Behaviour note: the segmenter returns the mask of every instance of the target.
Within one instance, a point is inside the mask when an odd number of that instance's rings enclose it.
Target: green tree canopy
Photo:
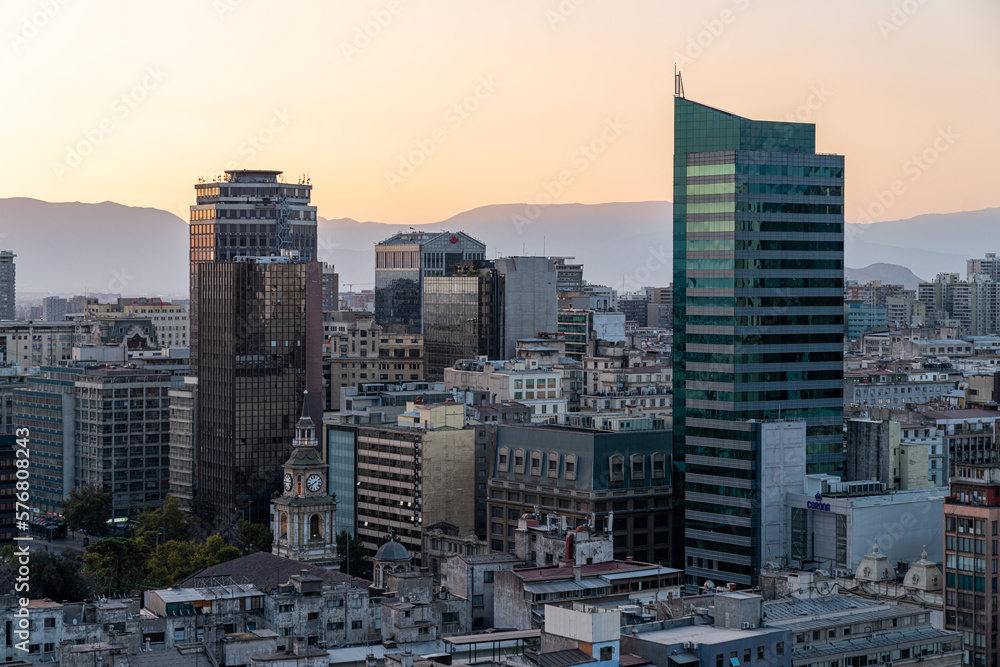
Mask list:
[[[128,538],[105,538],[94,543],[87,547],[84,557],[84,572],[93,577],[97,591],[103,594],[128,594],[139,587],[149,574],[149,559],[152,551],[140,540]]]
[[[32,549],[30,566],[31,598],[49,598],[56,601],[81,601],[89,596],[92,592],[87,580],[82,573],[82,558],[68,549],[61,553],[47,552],[40,549]],[[9,591],[14,586],[19,564],[14,546],[0,547],[0,590]]]
[[[162,508],[145,510],[139,515],[133,537],[141,542],[150,549],[155,549],[160,544],[171,541],[187,541],[192,538],[193,526],[196,520],[193,516],[184,511],[181,501],[174,496],[168,494],[164,500]]]
[[[102,536],[107,534],[107,521],[112,518],[113,505],[112,500],[112,494],[94,485],[89,485],[80,490],[72,489],[69,498],[63,502],[63,514],[68,528],[72,530],[82,530],[92,535]]]
[[[238,520],[234,544],[241,552],[245,555],[259,551],[270,552],[272,547],[273,539],[273,533],[267,526],[260,524],[256,524],[242,518]]]

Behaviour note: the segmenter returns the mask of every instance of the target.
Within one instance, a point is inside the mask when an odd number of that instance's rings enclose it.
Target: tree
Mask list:
[[[155,549],[160,544],[170,541],[189,541],[192,537],[194,518],[184,510],[181,501],[176,497],[168,494],[165,498],[162,508],[145,510],[139,515],[133,537],[141,542],[150,549]]]
[[[81,490],[73,489],[63,504],[63,514],[68,528],[72,530],[82,530],[92,535],[101,536],[107,534],[107,521],[112,518],[113,504],[113,495],[99,487],[92,485],[88,485]]]
[[[84,572],[91,575],[99,592],[103,594],[118,594],[127,595],[137,588],[150,572],[148,562],[152,551],[141,540],[129,538],[105,538],[94,543],[87,547],[84,557]]]
[[[197,558],[200,546],[197,542],[172,540],[159,545],[149,560],[150,573],[143,583],[143,587],[154,588],[165,588],[173,585],[190,575],[198,569]]]
[[[220,535],[217,534],[209,537],[201,547],[194,559],[198,569],[209,567],[237,558],[241,557],[241,553],[239,549],[231,545],[227,545]]]
[[[337,543],[338,555],[343,559],[341,571],[357,577],[370,579],[372,574],[370,562],[366,558],[366,549],[357,539],[353,538],[348,531],[342,530],[337,536]]]
[[[82,575],[82,560],[78,555],[67,549],[62,554],[33,550],[31,560],[31,593],[33,597],[46,597],[56,601],[81,601],[91,595],[92,591]]]
[[[273,533],[267,526],[260,524],[256,524],[242,518],[238,520],[235,537],[233,545],[235,546],[245,555],[259,551],[270,552],[273,544]]]

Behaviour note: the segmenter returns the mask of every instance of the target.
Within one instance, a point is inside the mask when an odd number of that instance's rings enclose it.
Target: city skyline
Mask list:
[[[61,201],[105,201],[161,208],[185,217],[187,187],[198,177],[210,178],[227,168],[284,168],[291,183],[306,172],[318,186],[314,199],[322,216],[412,224],[432,222],[481,205],[544,200],[547,194],[555,203],[670,200],[671,77],[675,63],[684,73],[688,96],[723,109],[737,107],[748,117],[818,123],[817,151],[845,153],[853,176],[844,214],[848,222],[904,219],[917,214],[980,209],[1000,204],[989,186],[989,158],[1000,145],[992,126],[1000,92],[987,84],[1000,74],[1000,48],[987,32],[1000,16],[1000,7],[988,2],[807,4],[786,2],[758,5],[747,0],[701,5],[564,1],[471,8],[455,1],[420,4],[389,0],[334,8],[315,2],[290,3],[278,14],[257,3],[223,0],[213,3],[178,3],[163,11],[153,26],[138,7],[85,13],[57,2],[46,15],[35,2],[16,2],[10,9],[3,81],[32,102],[2,111],[8,126],[21,129],[7,140],[18,167],[5,174],[6,195]],[[77,63],[57,73],[51,62]],[[248,49],[258,39],[276,48]]]

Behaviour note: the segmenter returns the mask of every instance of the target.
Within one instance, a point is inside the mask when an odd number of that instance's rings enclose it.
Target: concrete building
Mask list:
[[[976,335],[992,335],[1000,332],[1000,321],[998,317],[1000,306],[1000,283],[988,273],[968,274],[965,281],[960,280],[957,273],[941,273],[931,282],[918,284],[918,299],[926,308],[928,318],[937,322],[954,320],[965,334]],[[988,258],[985,260],[970,260],[970,269],[983,268],[992,270],[989,265],[994,261]]]
[[[429,572],[437,582],[447,577],[447,559],[454,555],[462,555],[471,556],[489,554],[488,544],[473,534],[462,535],[457,525],[446,522],[439,523],[425,528],[422,533],[422,560],[420,564],[421,568]]]
[[[324,410],[344,410],[344,400],[347,390],[375,383],[398,384],[423,381],[425,377],[422,335],[385,332],[369,313],[342,312],[328,313],[324,316],[325,342],[323,346]]]
[[[926,546],[931,558],[940,562],[941,532],[937,519],[942,509],[947,489],[940,487],[886,493],[885,484],[873,481],[842,482],[839,478],[825,475],[806,475],[802,493],[788,493],[787,499],[790,541],[785,564],[802,569],[818,568],[834,573],[854,572],[876,541],[891,565],[895,568],[913,558]]]
[[[629,557],[648,562],[670,562],[670,527],[672,515],[672,491],[669,478],[670,458],[662,443],[669,432],[662,420],[610,414],[604,421],[571,426],[541,425],[500,427],[497,432],[496,455],[489,483],[490,549],[495,552],[515,552],[517,535],[525,514],[557,514],[566,521],[566,525],[558,524],[561,532],[588,524],[594,532],[611,532],[615,557],[621,559]],[[527,561],[530,554],[519,554]]]
[[[958,465],[950,485],[950,494],[944,505],[944,558],[943,563],[945,602],[944,628],[964,633],[969,654],[966,664],[989,665],[997,661],[1000,648],[992,628],[997,621],[998,592],[991,583],[998,578],[992,575],[992,545],[996,545],[998,540],[996,527],[1000,521],[1000,469],[995,465]]]
[[[14,260],[16,256],[12,251],[4,250],[0,252],[0,321],[16,320],[16,266]]]
[[[626,356],[604,356],[596,357],[587,355],[583,359],[583,385],[579,399],[581,410],[599,410],[617,412],[629,411],[661,417],[669,417],[672,413],[672,367],[653,362],[634,360]]]
[[[886,315],[887,325],[892,329],[905,328],[921,328],[927,325],[927,310],[925,304],[912,297],[893,296],[886,298]]]
[[[188,314],[183,306],[165,301],[159,298],[118,298],[115,303],[102,304],[93,299],[83,307],[84,319],[95,320],[107,320],[117,318],[136,320],[149,320],[159,345],[165,347],[188,347],[190,343],[190,327]]]
[[[560,291],[564,290],[573,291],[582,289],[584,285],[583,276],[583,264],[573,262],[574,257],[551,257],[557,272],[557,287]]]
[[[61,322],[66,320],[67,308],[67,299],[56,296],[50,296],[42,299],[43,320],[47,322]]]
[[[553,259],[542,257],[503,257],[496,260],[497,273],[505,279],[505,300],[502,312],[503,322],[503,345],[498,358],[512,358],[516,356],[517,340],[533,338],[540,332],[552,332],[557,330],[558,301],[557,289],[561,277],[564,282],[568,280],[566,264],[561,270]]]
[[[339,275],[336,271],[334,265],[329,263],[323,262],[322,274],[323,312],[339,310],[340,301],[339,284]]]
[[[545,621],[545,612],[549,605],[571,609],[576,602],[606,606],[654,604],[658,601],[679,596],[681,571],[645,562],[616,560],[578,565],[570,564],[496,571],[494,579],[494,603],[495,625],[499,627],[524,629],[538,627]]]
[[[468,393],[485,392],[486,399],[481,402],[492,403],[515,401],[531,408],[532,421],[538,423],[561,421],[567,412],[567,401],[562,391],[562,374],[550,368],[544,368],[528,360],[496,361],[466,359],[458,362],[452,367],[444,370],[445,389]],[[476,401],[466,400],[471,403]]]
[[[451,554],[442,565],[442,586],[450,595],[465,602],[464,616],[469,620],[468,631],[476,631],[497,627],[495,615],[495,573],[502,570],[509,571],[523,564],[517,556],[509,554]]]
[[[76,408],[75,423],[76,440],[74,486],[78,488],[93,484],[113,494],[113,517],[136,517],[143,509],[160,507],[169,489],[169,392],[174,382],[170,374],[123,368],[87,368],[75,381]]]
[[[882,330],[887,328],[887,311],[886,306],[880,306],[856,300],[844,301],[845,335],[849,341],[860,341],[863,334],[871,330]]]
[[[937,401],[955,389],[956,382],[945,372],[928,372],[916,374],[877,368],[869,370],[847,371],[844,375],[844,405],[859,408],[902,408],[913,405],[919,405]]]
[[[74,345],[89,342],[89,327],[76,322],[32,322],[13,322],[0,324],[0,361],[4,364],[16,364],[22,366],[55,366],[72,359],[72,350]]]
[[[375,320],[388,330],[417,334],[422,333],[423,293],[423,279],[428,276],[444,276],[463,260],[483,260],[485,256],[485,244],[462,232],[422,232],[413,231],[398,233],[375,246],[376,261],[375,268]]]
[[[197,459],[196,417],[197,413],[197,378],[186,377],[182,388],[172,388],[168,391],[170,428],[169,435],[169,484],[170,494],[178,498],[187,510],[191,509],[196,490],[197,473],[195,467]]]
[[[337,483],[345,487],[353,483],[353,490],[333,488],[340,503],[338,514],[344,511],[344,501],[348,495],[354,498],[354,533],[372,555],[383,538],[391,533],[418,561],[422,560],[422,532],[424,527],[444,522],[454,524],[461,535],[478,534],[480,522],[485,529],[486,468],[493,437],[490,428],[478,423],[466,422],[462,404],[447,403],[435,405],[409,405],[396,424],[380,424],[328,426],[328,446],[333,447],[330,438],[334,431],[341,435],[334,438],[339,451],[331,453],[331,464],[339,467]],[[353,445],[354,477],[346,477],[343,468],[351,465],[344,450]]]

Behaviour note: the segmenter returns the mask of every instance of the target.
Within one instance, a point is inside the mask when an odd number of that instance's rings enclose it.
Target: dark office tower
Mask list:
[[[283,250],[298,250],[301,260],[317,260],[317,234],[316,207],[309,205],[312,186],[307,182],[292,184],[282,182],[281,171],[259,170],[234,170],[226,172],[222,179],[212,182],[203,180],[196,184],[196,204],[191,206],[190,239],[190,334],[192,374],[197,375],[199,328],[197,300],[199,292],[195,265],[206,262],[229,262],[243,257],[280,256]]]
[[[423,279],[427,276],[442,276],[451,274],[449,267],[453,267],[463,260],[482,260],[485,256],[485,245],[462,232],[423,232],[412,231],[397,234],[376,245],[375,294],[375,318],[384,330],[409,333],[422,333],[422,308]]]
[[[755,585],[760,565],[760,453],[751,420],[805,420],[807,461],[808,472],[833,472],[842,468],[843,204],[843,156],[816,154],[814,124],[754,121],[684,99],[682,89],[675,99],[674,210],[674,431],[675,495],[684,498],[684,565],[688,585],[711,581]]]
[[[15,295],[16,269],[14,259],[16,255],[11,251],[0,251],[0,320],[16,320],[16,302]]]
[[[504,276],[500,275],[492,261],[464,262],[454,271],[455,275],[425,277],[423,282],[425,379],[433,381],[443,380],[443,370],[461,359],[470,359],[481,355],[491,359],[501,359],[504,337]]]
[[[243,518],[259,523],[269,522],[269,499],[279,489],[282,465],[288,458],[303,390],[308,390],[312,414],[322,414],[322,358],[321,264],[291,257],[255,257],[240,261],[202,264],[196,267],[199,277],[201,324],[200,332],[197,419],[197,500],[208,503],[218,519]]]
[[[192,364],[198,375],[196,504],[212,510],[219,521],[242,517],[261,524],[269,522],[269,499],[279,487],[282,464],[287,460],[304,389],[309,391],[311,414],[322,414],[322,266],[316,260],[316,209],[308,205],[311,185],[280,183],[278,171],[229,171],[221,182],[196,184],[197,205],[191,207],[191,322]]]

